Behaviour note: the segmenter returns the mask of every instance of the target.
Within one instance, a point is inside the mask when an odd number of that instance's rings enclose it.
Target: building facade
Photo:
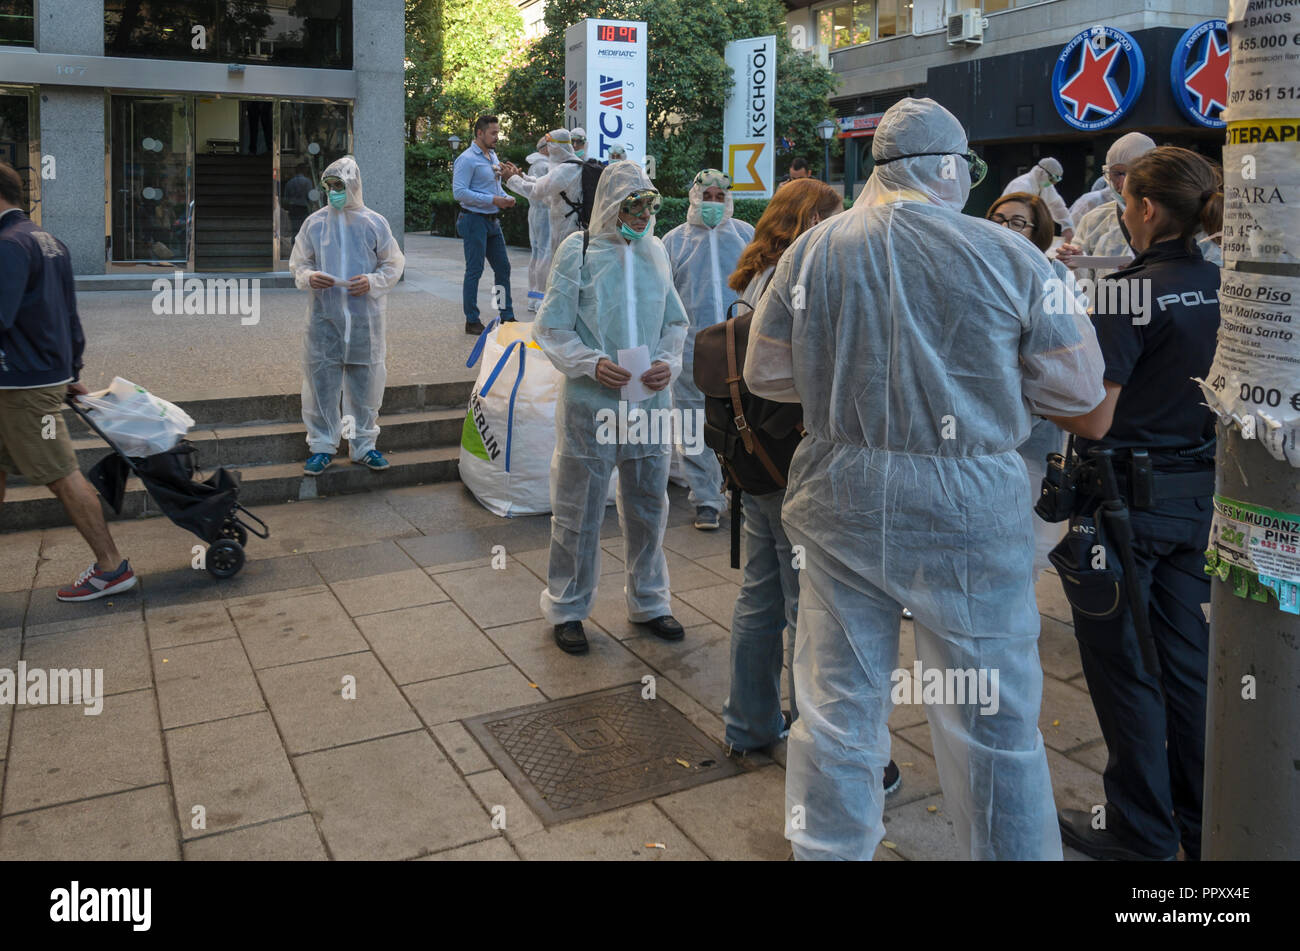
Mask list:
[[[286,269],[294,235],[305,217],[325,202],[320,174],[333,159],[353,153],[361,167],[366,204],[386,217],[402,241],[404,177],[404,0],[37,0],[5,0],[0,5],[0,156],[24,176],[31,215],[70,247],[77,274],[151,273],[162,268],[195,271],[274,271]]]
[[[948,17],[982,7],[978,0],[786,0],[791,43],[815,49],[828,59],[840,83],[832,101],[847,137],[844,155],[834,171],[844,175],[847,187],[860,186],[870,172],[870,138],[874,118],[904,96],[930,96],[951,110],[965,125],[972,145],[991,166],[987,181],[973,196],[968,209],[987,206],[1008,181],[1048,155],[1058,158],[1066,171],[1060,191],[1068,202],[1087,190],[1101,171],[1107,146],[1122,134],[1138,129],[1161,143],[1193,148],[1218,161],[1224,133],[1195,123],[1178,108],[1171,78],[1171,62],[1184,31],[1207,20],[1226,17],[1229,0],[983,0],[981,42],[949,44]],[[1053,72],[1065,46],[1078,34],[1100,26],[1126,32],[1141,49],[1146,78],[1124,118],[1104,129],[1084,132],[1061,116],[1053,97]],[[1122,65],[1110,77],[1117,82],[1131,80]]]

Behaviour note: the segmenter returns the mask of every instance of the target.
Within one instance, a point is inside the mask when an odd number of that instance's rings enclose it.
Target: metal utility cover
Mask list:
[[[637,683],[571,698],[483,715],[465,721],[466,727],[547,826],[645,800],[737,774],[742,770],[712,741],[664,699],[643,700],[641,684]]]

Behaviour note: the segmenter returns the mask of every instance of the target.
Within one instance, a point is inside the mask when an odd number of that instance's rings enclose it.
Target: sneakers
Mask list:
[[[332,457],[330,454],[322,453],[314,453],[309,457],[304,466],[304,474],[314,476],[318,475],[332,463]]]
[[[58,600],[68,602],[87,601],[113,595],[127,590],[135,586],[137,579],[129,565],[129,561],[125,560],[112,572],[105,572],[95,563],[85,570],[70,587],[60,589],[56,595]]]
[[[884,794],[888,796],[898,791],[901,786],[901,771],[895,762],[892,758],[884,770],[883,779]]]
[[[375,471],[380,471],[390,467],[389,461],[377,450],[372,449],[365,454],[357,463]]]
[[[581,621],[571,621],[554,625],[553,636],[558,647],[567,653],[576,654],[586,653],[588,649],[588,643]]]
[[[697,530],[706,531],[712,531],[716,530],[720,527],[719,514],[716,510],[708,507],[700,507],[697,510],[694,526]]]

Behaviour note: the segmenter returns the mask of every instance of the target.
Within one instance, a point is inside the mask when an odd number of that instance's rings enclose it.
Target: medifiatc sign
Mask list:
[[[1132,108],[1142,89],[1145,77],[1145,64],[1142,52],[1136,41],[1126,32],[1107,26],[1094,26],[1074,36],[1058,56],[1052,79],[1052,95],[1058,114],[1068,124],[1082,131],[1095,131],[1107,128],[1119,122]]]
[[[611,147],[621,144],[628,160],[645,163],[645,106],[647,62],[646,22],[586,19],[569,27],[565,33],[565,124],[567,128],[583,127],[589,139],[587,157],[607,161]]]
[[[765,36],[727,42],[724,54],[726,63],[733,71],[733,86],[724,110],[724,160],[726,173],[732,180],[734,193],[743,198],[771,198],[775,175],[775,126],[776,36]]]

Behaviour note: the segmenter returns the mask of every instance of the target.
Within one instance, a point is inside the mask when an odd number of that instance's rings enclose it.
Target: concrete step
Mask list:
[[[198,450],[199,464],[205,468],[227,467],[231,468],[276,463],[303,462],[308,454],[305,427],[300,420],[292,423],[252,424],[214,428],[193,428],[186,437]],[[466,411],[461,408],[380,415],[379,423],[381,430],[379,449],[386,453],[459,444]],[[98,436],[94,434],[73,439],[79,466],[85,472],[111,450]]]
[[[288,463],[242,467],[239,502],[256,513],[256,506],[320,497],[356,493],[371,489],[453,481],[458,478],[459,445],[386,453],[391,467],[383,472],[373,472],[344,458],[337,460],[319,476],[306,476],[302,470],[302,460]],[[7,490],[1,523],[4,531],[17,531],[60,526],[70,524],[61,506],[44,487],[20,486]],[[137,479],[130,479],[121,516],[115,516],[106,509],[106,516],[113,521],[162,515]]]

